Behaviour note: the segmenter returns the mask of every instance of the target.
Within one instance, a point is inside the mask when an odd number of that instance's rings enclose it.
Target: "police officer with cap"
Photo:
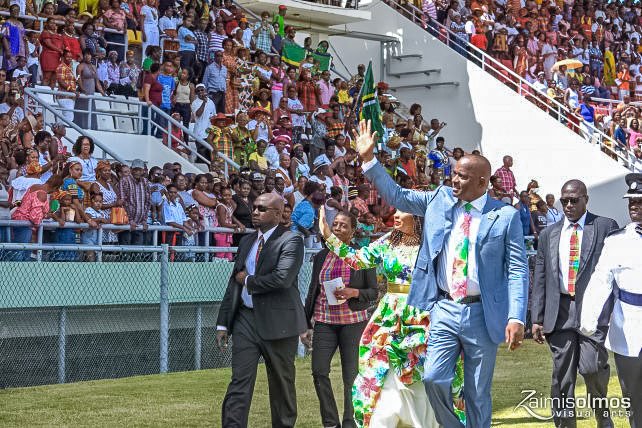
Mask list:
[[[640,258],[642,251],[642,174],[628,174],[625,178],[628,188],[624,198],[628,199],[628,206],[631,223],[624,228],[613,232],[605,239],[601,256],[585,292],[580,322],[580,331],[586,335],[591,335],[596,331],[599,316],[610,297],[614,295],[614,305],[610,320],[608,333],[605,346],[613,352],[623,396],[630,400],[629,419],[632,428],[642,428],[642,335],[639,330],[642,325],[642,262]]]

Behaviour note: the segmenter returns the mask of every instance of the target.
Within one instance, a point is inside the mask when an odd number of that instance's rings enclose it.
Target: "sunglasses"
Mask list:
[[[581,197],[579,198],[560,198],[560,204],[561,202],[562,206],[566,206],[569,202],[574,205],[578,203],[580,201]]]
[[[253,210],[257,210],[262,213],[264,213],[268,211],[268,210],[275,209],[275,208],[262,205],[254,205],[254,206]]]

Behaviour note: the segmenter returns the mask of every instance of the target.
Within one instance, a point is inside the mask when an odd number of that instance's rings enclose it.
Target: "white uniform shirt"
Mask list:
[[[580,330],[585,334],[589,335],[595,332],[601,312],[612,291],[614,281],[620,290],[637,294],[642,294],[642,264],[638,258],[642,251],[642,236],[635,231],[637,223],[629,223],[624,230],[606,238],[601,255],[595,270],[585,291],[580,319]],[[609,329],[605,345],[609,349],[618,354],[631,357],[637,357],[642,349],[642,335],[639,330],[642,323],[642,306],[631,305],[620,301],[616,295],[615,303],[610,321]]]
[[[570,250],[570,241],[573,230],[572,223],[565,217],[560,236],[559,247],[559,259],[558,257],[559,270],[560,292],[563,294],[569,294],[568,289],[569,264]],[[577,221],[578,227],[577,232],[579,241],[578,243],[579,247],[578,249],[581,253],[581,248],[586,216],[586,211],[583,216]]]

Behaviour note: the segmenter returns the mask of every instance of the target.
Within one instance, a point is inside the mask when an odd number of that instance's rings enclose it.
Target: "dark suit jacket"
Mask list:
[[[531,318],[533,323],[543,325],[544,333],[549,333],[553,331],[557,320],[560,301],[559,258],[559,244],[561,231],[565,220],[562,220],[544,229],[539,236],[538,250],[534,275],[531,303]],[[599,259],[606,236],[612,231],[619,227],[613,219],[597,216],[587,211],[587,213],[581,244],[580,265],[576,281],[576,293],[575,297],[576,309],[576,319],[575,324],[578,328],[583,296],[592,274]],[[613,304],[612,297],[605,307],[598,322],[600,326],[608,326],[608,318]]]
[[[354,311],[359,311],[367,309],[375,302],[378,295],[378,287],[375,268],[372,269],[358,270],[351,269],[350,277],[350,281],[347,287],[361,290],[358,298],[351,298],[347,300],[349,308]],[[320,272],[329,250],[325,248],[314,256],[311,280],[305,304],[305,314],[308,328],[312,328],[311,321],[313,317],[316,300],[321,288],[319,278]]]
[[[257,334],[264,340],[274,340],[297,336],[306,330],[306,325],[303,306],[298,287],[298,274],[303,262],[304,254],[303,238],[282,226],[278,226],[265,243],[259,257],[255,274],[247,278],[247,290],[252,297]],[[243,285],[236,282],[234,278],[237,273],[245,269],[245,261],[251,248],[257,239],[257,232],[244,236],[240,241],[233,271],[219,310],[217,325],[224,326],[233,334],[235,318],[242,303],[241,294]]]

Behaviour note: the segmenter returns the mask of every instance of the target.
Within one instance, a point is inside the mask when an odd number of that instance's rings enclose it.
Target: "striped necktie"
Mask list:
[[[464,205],[464,216],[463,221],[460,227],[461,231],[461,239],[457,244],[455,248],[455,253],[452,270],[452,283],[450,296],[456,301],[459,302],[466,297],[467,293],[468,269],[468,258],[470,239],[470,226],[472,218],[471,212],[472,206],[469,202]]]
[[[255,271],[257,270],[258,264],[259,256],[261,252],[264,245],[264,238],[262,234],[259,239],[259,241],[257,251],[255,257]]]
[[[580,260],[580,245],[578,231],[578,224],[572,224],[573,229],[570,240],[569,266],[568,281],[568,289],[569,295],[574,296],[575,294],[575,289],[577,274],[579,270]]]

